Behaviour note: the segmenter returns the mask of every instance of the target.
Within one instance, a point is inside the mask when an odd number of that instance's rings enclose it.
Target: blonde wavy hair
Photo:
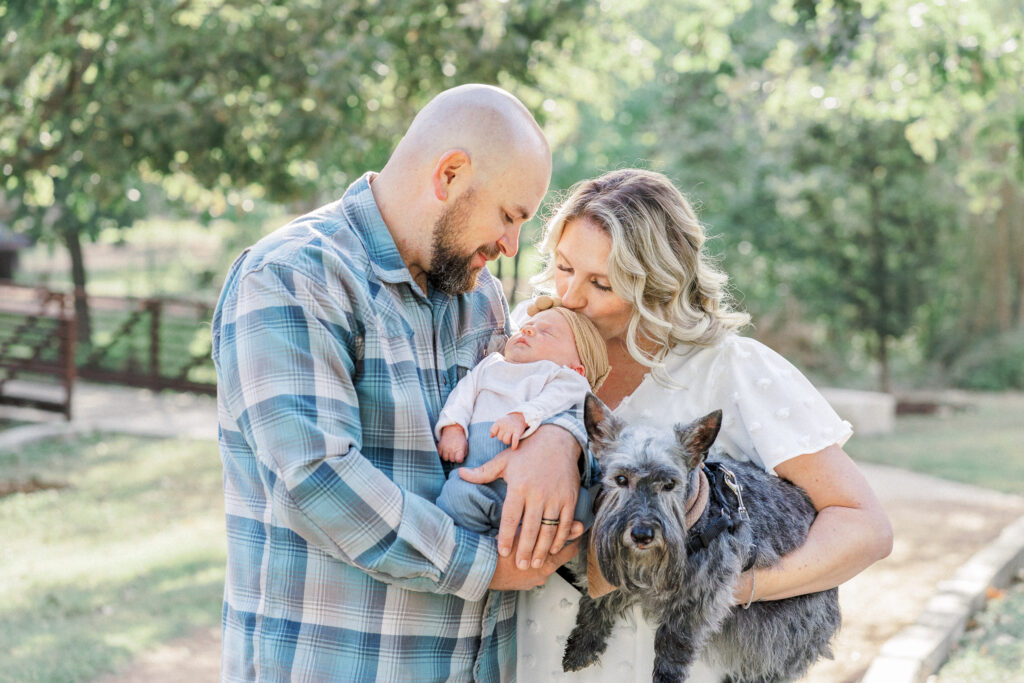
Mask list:
[[[640,169],[621,169],[575,184],[546,226],[539,248],[545,263],[544,270],[530,282],[542,291],[554,292],[555,248],[568,221],[586,217],[607,232],[612,241],[607,273],[613,292],[634,307],[625,336],[626,347],[633,359],[651,369],[657,381],[674,385],[664,368],[665,355],[678,345],[710,346],[751,322],[748,314],[734,309],[727,287],[729,277],[717,268],[703,248],[707,236],[688,199],[662,174]]]

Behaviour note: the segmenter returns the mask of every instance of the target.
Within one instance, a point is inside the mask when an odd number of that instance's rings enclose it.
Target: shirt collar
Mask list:
[[[407,282],[418,289],[418,285],[413,280],[374,199],[370,184],[376,173],[368,172],[352,183],[346,191],[343,198],[344,211],[355,233],[366,249],[372,270],[381,281],[391,283]]]

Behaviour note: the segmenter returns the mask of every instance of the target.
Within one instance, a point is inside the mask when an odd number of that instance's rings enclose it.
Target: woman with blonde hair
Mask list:
[[[750,317],[735,309],[727,293],[727,278],[704,252],[705,232],[689,202],[664,175],[646,170],[623,169],[577,184],[547,226],[540,247],[547,266],[534,283],[542,291],[559,295],[563,305],[589,317],[606,341],[611,373],[596,395],[624,421],[643,421],[671,428],[721,408],[724,422],[710,457],[748,460],[804,488],[818,512],[804,545],[770,568],[756,568],[743,573],[733,592],[736,605],[820,591],[839,585],[891,552],[892,532],[887,517],[861,473],[841,447],[853,432],[798,370],[764,344],[738,334]],[[520,680],[558,680],[565,639],[573,625],[579,594],[557,574],[542,587],[520,595],[517,672]],[[600,663],[564,678],[569,681],[651,681],[654,630],[636,610],[633,622],[617,623]],[[707,668],[691,676],[691,680],[718,680]]]

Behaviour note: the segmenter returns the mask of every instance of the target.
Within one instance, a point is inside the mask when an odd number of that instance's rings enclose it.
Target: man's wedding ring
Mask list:
[[[555,519],[547,518],[541,518],[541,525],[548,525],[557,526],[560,524],[560,520],[556,518]]]

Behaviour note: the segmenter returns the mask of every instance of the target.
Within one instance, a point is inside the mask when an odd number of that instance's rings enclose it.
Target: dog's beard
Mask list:
[[[595,546],[598,563],[602,573],[609,582],[631,592],[645,591],[662,592],[677,589],[685,564],[684,538],[661,525],[658,533],[660,537],[647,548],[640,549],[630,539],[631,531],[637,520],[624,509],[616,510],[613,501],[608,500],[598,514],[592,533],[596,533]]]

